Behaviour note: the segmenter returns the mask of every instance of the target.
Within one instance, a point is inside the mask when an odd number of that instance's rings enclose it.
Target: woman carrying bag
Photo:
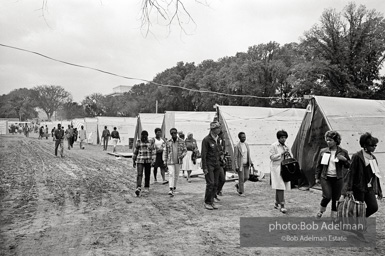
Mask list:
[[[276,200],[274,208],[279,209],[282,213],[286,213],[287,209],[284,206],[285,202],[284,197],[284,190],[291,190],[291,185],[290,181],[288,182],[284,182],[281,175],[281,163],[284,159],[285,154],[290,154],[290,149],[285,143],[288,137],[287,131],[281,130],[276,133],[278,141],[272,144],[270,150],[270,158],[271,162],[270,165],[271,179],[271,183],[272,189],[276,189]]]
[[[347,194],[349,195],[353,194],[355,200],[367,203],[366,204],[366,218],[378,211],[378,204],[376,199],[376,195],[381,201],[382,197],[382,192],[379,179],[380,175],[380,172],[378,168],[376,157],[372,154],[375,150],[377,146],[378,140],[369,133],[362,134],[359,141],[361,148],[363,149],[353,154],[350,169],[350,171],[347,182]]]
[[[331,210],[331,219],[337,219],[337,201],[339,200],[343,186],[343,178],[347,171],[345,168],[349,168],[350,164],[350,159],[347,151],[339,146],[341,142],[341,137],[339,133],[335,131],[327,131],[325,134],[325,140],[328,146],[328,147],[321,149],[318,157],[315,177],[316,183],[320,183],[322,188],[322,199],[320,203],[320,210],[316,215],[317,219],[321,218],[329,202],[332,201]]]

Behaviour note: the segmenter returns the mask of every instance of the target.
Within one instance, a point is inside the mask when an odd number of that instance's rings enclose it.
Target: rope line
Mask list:
[[[175,88],[192,92],[205,93],[213,94],[230,97],[239,97],[243,98],[245,97],[249,98],[266,99],[290,99],[295,100],[304,99],[301,97],[293,97],[289,98],[277,97],[278,96],[272,97],[267,97],[251,95],[240,95],[232,94],[217,92],[206,90],[201,90],[182,87],[176,86],[174,85],[162,84],[144,79],[131,77],[126,76],[103,70],[96,68],[86,66],[56,59],[40,53],[38,52],[28,50],[8,45],[2,44],[0,42],[0,46],[29,53],[34,54],[39,56],[50,60],[68,65],[92,70],[103,73],[109,75],[118,77],[130,80],[135,80],[144,82],[158,86],[163,87]]]

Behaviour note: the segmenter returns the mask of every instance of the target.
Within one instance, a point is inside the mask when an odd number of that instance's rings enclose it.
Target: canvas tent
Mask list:
[[[210,123],[213,121],[216,114],[216,112],[198,112],[176,111],[166,111],[164,117],[162,127],[162,133],[165,138],[170,138],[170,129],[174,127],[179,131],[183,131],[186,137],[189,132],[193,133],[193,137],[197,142],[199,150],[201,150],[201,144],[203,139],[209,132]]]
[[[176,111],[166,111],[163,121],[162,128],[162,133],[164,137],[168,139],[171,137],[170,132],[170,128],[176,128],[180,132],[181,130],[185,134],[185,138],[187,138],[187,135],[190,131],[192,133],[194,138],[197,142],[198,149],[201,151],[201,147],[202,141],[207,134],[209,134],[209,130],[210,124],[214,119],[216,112],[198,112]],[[195,175],[203,174],[203,169],[199,168],[190,174]],[[197,159],[197,163],[199,167],[201,159]]]
[[[100,143],[100,140],[98,130],[98,119],[96,118],[84,118],[85,125],[85,129],[87,133],[87,143],[96,145]]]
[[[46,124],[49,130],[49,135],[51,132],[52,128],[55,128],[53,127],[57,128],[57,124],[61,122],[54,122],[46,121],[42,121],[44,122],[40,122],[38,126],[39,127],[43,126],[45,129]]]
[[[307,111],[293,146],[293,154],[297,158],[310,186],[314,185],[315,179],[316,158],[318,158],[319,150],[327,146],[324,137],[325,131],[332,130],[338,131],[341,135],[342,139],[340,146],[348,151],[350,156],[361,149],[359,143],[359,139],[362,134],[366,132],[370,132],[379,139],[378,147],[374,153],[377,157],[380,169],[385,169],[385,147],[384,143],[385,135],[385,100],[375,100],[344,98],[334,97],[314,96],[307,107]]]
[[[84,118],[74,118],[76,119],[71,120],[71,122],[74,128],[77,128],[78,131],[81,130],[81,126],[83,126],[85,130],[85,123]]]
[[[4,135],[9,133],[8,126],[8,121],[6,120],[0,120],[0,135]]]
[[[150,138],[155,136],[154,132],[155,128],[161,128],[164,116],[164,114],[146,113],[140,113],[137,118],[137,121],[135,130],[135,134],[133,144],[133,151],[135,148],[135,146],[138,139],[140,139],[142,130],[146,130],[148,133]]]
[[[276,135],[277,131],[284,129],[288,134],[287,146],[291,147],[295,137],[303,119],[305,113],[305,109],[286,108],[244,107],[246,106],[217,106],[218,116],[220,122],[223,130],[226,143],[226,150],[233,155],[233,151],[234,147],[239,140],[238,135],[239,132],[245,132],[246,136],[246,141],[249,145],[251,154],[251,158],[256,169],[265,173],[270,173],[270,162],[269,153],[270,145],[276,141],[277,141]]]
[[[129,138],[133,139],[135,134],[135,130],[137,121],[137,118],[131,117],[97,117],[98,123],[98,132],[101,137],[102,132],[103,130],[106,125],[110,132],[112,132],[114,127],[116,127],[121,139],[121,142],[118,142],[118,145],[129,145]]]

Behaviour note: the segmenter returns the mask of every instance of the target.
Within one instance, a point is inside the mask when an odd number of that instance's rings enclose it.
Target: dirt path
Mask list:
[[[0,255],[242,255],[364,255],[385,255],[385,203],[380,201],[380,210],[377,214],[377,248],[241,248],[239,241],[239,217],[267,217],[282,216],[279,212],[272,207],[273,193],[268,184],[268,180],[246,184],[247,197],[243,198],[237,196],[232,182],[224,186],[224,194],[218,211],[208,211],[203,208],[203,200],[205,181],[201,178],[194,178],[191,184],[180,178],[176,196],[172,199],[167,195],[168,187],[157,183],[151,185],[150,195],[138,198],[134,196],[136,174],[131,159],[122,159],[118,160],[102,151],[101,147],[88,145],[85,150],[80,150],[77,143],[72,150],[65,150],[65,158],[55,157],[53,153],[53,142],[49,140],[38,140],[34,138],[25,138],[19,135],[0,136]],[[314,216],[321,195],[317,192],[293,190],[287,194],[289,215],[301,217]]]

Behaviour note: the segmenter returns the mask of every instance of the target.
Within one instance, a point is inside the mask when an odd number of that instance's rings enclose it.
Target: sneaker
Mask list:
[[[165,180],[165,182],[164,180],[162,184],[165,185],[163,184],[168,184],[170,182],[168,181]]]
[[[281,210],[280,211],[285,214],[287,211],[287,209],[283,207],[279,209]]]
[[[239,184],[235,184],[236,189],[239,194]]]
[[[169,195],[172,197],[174,196],[174,193],[171,189],[168,194]]]
[[[241,193],[239,193],[240,198],[241,197],[245,197],[245,194]]]
[[[275,210],[276,209],[280,209],[280,204],[276,203],[274,205]]]
[[[139,197],[140,196],[141,188],[137,188],[135,192],[136,196]]]
[[[204,205],[207,210],[213,210],[214,209],[212,205],[208,204],[205,203]]]
[[[213,202],[211,205],[214,210],[217,210],[218,208]]]
[[[319,212],[316,214],[316,218],[319,219],[322,217],[323,213],[324,212]]]
[[[214,197],[214,200],[219,201],[217,202],[221,201],[218,197]]]

